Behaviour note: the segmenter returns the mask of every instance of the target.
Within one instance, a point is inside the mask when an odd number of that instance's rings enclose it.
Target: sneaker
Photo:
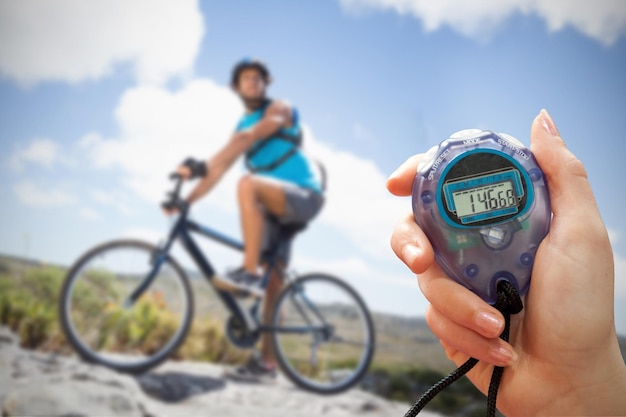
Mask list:
[[[263,297],[265,292],[263,288],[261,288],[261,277],[251,273],[242,268],[240,268],[229,272],[224,276],[216,276],[214,279],[214,284],[218,289],[232,292],[239,296],[244,297],[251,296],[259,298]]]
[[[265,382],[276,382],[277,373],[276,366],[268,366],[261,360],[259,356],[255,354],[245,364],[233,369],[231,368],[225,371],[225,375],[230,378],[237,381],[246,382],[262,383]]]

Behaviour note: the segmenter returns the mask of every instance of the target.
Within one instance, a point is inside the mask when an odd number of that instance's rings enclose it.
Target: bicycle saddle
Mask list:
[[[277,226],[280,230],[280,235],[284,238],[290,239],[298,233],[302,231],[307,227],[308,223],[304,222],[293,222],[285,223],[272,214],[267,214],[266,219],[271,223]]]

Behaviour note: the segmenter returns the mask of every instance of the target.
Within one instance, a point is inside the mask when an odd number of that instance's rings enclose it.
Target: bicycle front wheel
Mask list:
[[[277,300],[273,316],[273,341],[278,363],[287,377],[297,385],[308,390],[324,394],[332,394],[344,391],[358,383],[369,367],[374,352],[375,340],[373,323],[369,311],[360,296],[346,283],[332,276],[321,274],[310,274],[296,279],[282,291]]]
[[[60,301],[60,317],[62,327],[69,342],[83,359],[115,369],[122,372],[141,373],[155,366],[164,360],[180,346],[189,330],[193,313],[193,300],[188,279],[182,268],[168,255],[161,254],[157,247],[141,241],[122,240],[103,244],[89,251],[76,262],[69,271],[63,286]]]

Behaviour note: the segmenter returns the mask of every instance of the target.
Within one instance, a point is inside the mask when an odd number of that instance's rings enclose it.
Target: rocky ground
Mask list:
[[[224,367],[210,363],[168,362],[152,372],[136,377],[120,374],[105,368],[84,363],[75,358],[40,353],[21,349],[17,337],[5,328],[0,327],[0,416],[126,416],[148,417],[169,416],[208,416],[233,417],[238,416],[279,417],[357,416],[402,417],[409,407],[405,404],[391,402],[357,389],[336,396],[320,396],[298,389],[282,377],[272,384],[256,384],[236,382],[224,377]],[[432,413],[422,412],[420,416],[435,417]]]

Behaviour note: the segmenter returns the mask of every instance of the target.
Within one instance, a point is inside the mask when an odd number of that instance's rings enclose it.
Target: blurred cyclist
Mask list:
[[[306,223],[316,216],[324,202],[322,186],[312,163],[301,150],[302,130],[296,109],[284,101],[270,99],[265,92],[271,81],[270,72],[262,61],[245,59],[235,65],[232,73],[231,86],[241,99],[246,109],[233,134],[220,150],[205,161],[187,159],[176,171],[186,179],[197,177],[202,178],[185,201],[191,205],[210,191],[239,157],[244,154],[247,171],[238,182],[238,200],[243,238],[245,245],[244,257],[241,267],[215,279],[215,285],[221,289],[235,292],[240,295],[264,296],[263,322],[269,323],[274,303],[282,285],[280,276],[274,273],[264,291],[259,285],[261,281],[260,261],[262,251],[276,232],[279,223]],[[247,379],[255,379],[276,374],[276,364],[269,337],[265,333],[262,338],[261,355],[254,355],[246,365],[237,369],[235,375]],[[283,268],[288,262],[290,254],[286,253],[281,261]]]

